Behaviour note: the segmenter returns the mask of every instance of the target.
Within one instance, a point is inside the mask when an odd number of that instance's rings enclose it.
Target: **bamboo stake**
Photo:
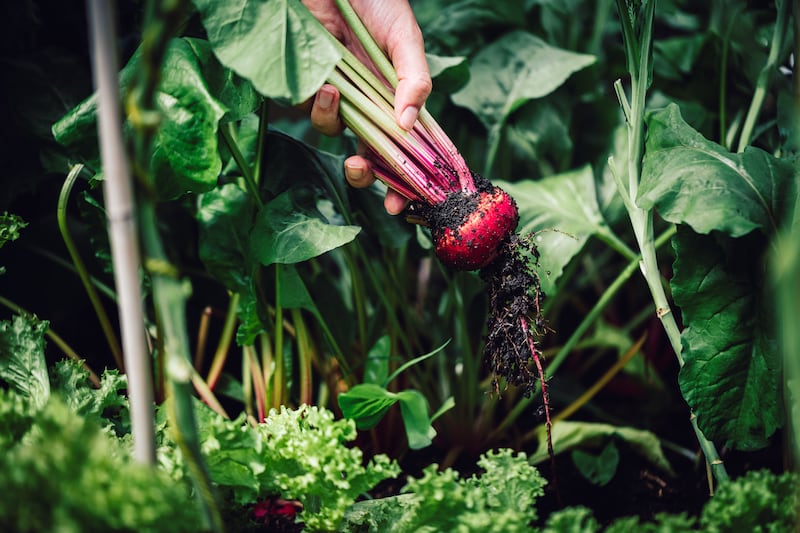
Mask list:
[[[140,288],[138,236],[134,215],[133,197],[127,158],[123,139],[120,100],[117,76],[118,68],[116,53],[116,31],[111,2],[105,0],[87,0],[93,76],[98,98],[98,130],[101,156],[104,175],[103,188],[117,295],[122,337],[123,354],[127,375],[135,458],[139,463],[155,465],[155,438],[153,420],[153,396],[151,364],[145,337],[143,308]]]

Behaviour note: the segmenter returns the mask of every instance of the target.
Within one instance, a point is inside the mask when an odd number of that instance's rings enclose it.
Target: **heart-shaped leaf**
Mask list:
[[[293,189],[282,194],[264,206],[257,215],[250,239],[250,249],[253,256],[264,265],[276,263],[293,264],[313,258],[350,242],[355,239],[361,228],[357,226],[345,226],[330,224],[316,209],[301,192]]]

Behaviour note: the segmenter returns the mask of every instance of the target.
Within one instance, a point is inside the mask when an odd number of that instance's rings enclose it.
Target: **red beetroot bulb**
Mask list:
[[[437,257],[446,265],[457,270],[476,270],[484,267],[496,258],[501,246],[516,229],[519,218],[516,204],[512,197],[500,188],[492,186],[490,190],[482,190],[472,193],[454,192],[450,194],[445,202],[435,207],[435,213],[431,217],[431,226]]]

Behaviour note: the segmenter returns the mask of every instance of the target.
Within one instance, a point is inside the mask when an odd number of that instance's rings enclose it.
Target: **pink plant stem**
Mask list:
[[[525,333],[527,342],[535,365],[537,369],[539,376],[542,393],[545,418],[546,435],[548,454],[550,458],[553,477],[553,482],[558,502],[562,506],[560,492],[558,486],[558,479],[555,460],[555,456],[552,441],[552,423],[550,414],[549,399],[545,374],[541,362],[540,354],[536,346],[527,321],[524,316],[520,318],[520,325]]]

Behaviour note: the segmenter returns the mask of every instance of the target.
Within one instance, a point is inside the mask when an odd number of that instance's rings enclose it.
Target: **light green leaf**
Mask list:
[[[48,321],[42,321],[32,316],[25,316],[15,315],[12,320],[0,322],[0,378],[38,408],[43,406],[48,401],[50,394],[50,384],[44,353],[45,343],[44,336],[49,326]]]
[[[359,226],[344,226],[329,224],[313,206],[309,206],[308,198],[303,198],[301,192],[292,190],[280,195],[265,206],[258,214],[250,238],[250,250],[255,258],[265,265],[276,263],[292,264],[313,258],[350,242],[355,239],[360,230]]]
[[[287,100],[294,105],[309,99],[322,84],[341,57],[328,33],[301,2],[290,0],[234,0],[230,1],[194,0],[211,43],[217,56],[222,63],[250,81],[261,94],[270,98]]]
[[[649,431],[626,427],[619,427],[607,424],[584,422],[576,422],[566,420],[553,423],[551,432],[554,451],[555,455],[581,447],[595,448],[603,445],[609,438],[616,437],[621,438],[636,452],[655,466],[668,473],[673,474],[672,469],[662,450],[661,444],[657,436]],[[537,449],[530,459],[532,464],[540,463],[548,459],[548,454],[545,425],[541,425],[535,430],[540,442]]]
[[[489,130],[501,125],[512,112],[529,100],[546,96],[564,83],[574,73],[596,62],[595,56],[575,53],[551,46],[541,39],[521,30],[507,34],[484,48],[472,59],[470,67],[471,79],[464,88],[452,96],[454,102],[473,111]]]
[[[403,420],[410,449],[420,449],[429,446],[436,434],[436,430],[432,427],[429,412],[429,406],[426,398],[418,391],[409,389],[396,393],[400,403],[401,413]]]
[[[19,236],[20,230],[26,227],[27,223],[20,217],[16,215],[5,212],[0,216],[0,248],[8,242],[16,240]]]
[[[363,381],[367,383],[379,384],[384,384],[388,376],[389,368],[390,351],[391,347],[390,343],[390,339],[388,335],[382,335],[375,343],[368,352],[365,363],[364,376]]]
[[[793,167],[788,161],[780,160],[757,148],[749,147],[744,153],[734,154],[706,139],[683,121],[678,106],[672,103],[665,109],[649,115],[645,157],[637,204],[646,209],[655,207],[661,216],[670,222],[689,224],[696,232],[705,234],[717,229],[737,238],[757,228],[771,234],[779,225],[796,194],[797,187]]]
[[[550,294],[555,292],[556,282],[571,259],[578,253],[590,236],[608,230],[601,215],[595,194],[595,184],[591,168],[587,166],[581,169],[535,181],[523,181],[514,183],[494,182],[508,192],[517,202],[520,215],[519,234],[536,233],[534,240],[541,254],[538,271],[543,291]]]
[[[758,258],[763,257],[768,246],[760,233],[736,239],[719,234],[699,235],[686,228],[680,228],[673,242],[676,258],[671,286],[675,302],[681,309],[685,329],[682,334],[684,365],[678,377],[683,395],[697,417],[698,425],[709,439],[743,450],[757,449],[765,446],[770,436],[782,425],[783,413],[780,386],[780,355],[775,337],[772,301],[765,297],[763,273]]]
[[[379,385],[371,383],[363,383],[355,386],[338,396],[338,403],[344,416],[355,421],[358,429],[371,429],[381,420],[389,408],[399,400],[398,396],[388,391]]]

